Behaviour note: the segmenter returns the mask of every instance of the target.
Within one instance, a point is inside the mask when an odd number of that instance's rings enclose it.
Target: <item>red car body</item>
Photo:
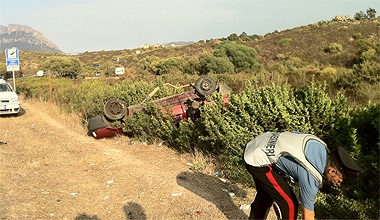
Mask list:
[[[98,116],[90,119],[89,124],[89,133],[96,138],[108,138],[124,134],[121,127],[113,127],[110,122],[113,120],[117,120],[121,119],[120,117],[127,117],[132,116],[137,112],[145,112],[144,104],[131,105],[127,107],[119,100],[115,99],[105,105],[105,112],[105,116]],[[154,103],[158,106],[162,107],[162,112],[165,113],[170,109],[172,117],[177,121],[186,121],[189,117],[193,118],[197,117],[199,106],[206,105],[211,102],[206,100],[205,96],[199,95],[194,89],[180,94],[179,94],[155,100]],[[214,91],[220,92],[224,94],[224,105],[226,108],[230,96],[226,95],[232,91],[227,85],[221,85]],[[114,118],[113,115],[117,115],[118,117]]]

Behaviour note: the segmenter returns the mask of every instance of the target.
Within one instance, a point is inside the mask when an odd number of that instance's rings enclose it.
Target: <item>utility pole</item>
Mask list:
[[[51,104],[53,102],[53,98],[52,94],[53,96],[52,92],[53,94],[52,79],[52,75],[50,70],[48,71],[49,77],[50,91],[50,100],[49,98]]]

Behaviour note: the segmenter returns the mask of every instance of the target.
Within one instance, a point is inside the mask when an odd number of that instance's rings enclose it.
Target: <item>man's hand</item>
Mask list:
[[[314,217],[314,211],[309,210],[304,207],[302,207],[302,211],[303,217],[304,220],[312,220],[316,219]]]

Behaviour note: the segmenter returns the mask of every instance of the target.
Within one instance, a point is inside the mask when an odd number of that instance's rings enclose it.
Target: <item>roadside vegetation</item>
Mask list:
[[[48,77],[20,77],[31,76],[41,69],[52,74],[53,101],[67,112],[81,114],[84,126],[88,119],[102,113],[104,103],[111,98],[119,98],[128,105],[139,104],[157,85],[162,88],[151,99],[168,96],[183,91],[179,89],[162,87],[164,83],[179,85],[195,82],[199,75],[208,74],[219,83],[228,85],[233,89],[227,109],[223,105],[221,94],[210,97],[216,104],[201,108],[200,119],[179,123],[162,114],[156,106],[152,105],[147,113],[124,118],[123,129],[130,137],[150,142],[161,141],[179,152],[202,153],[213,158],[222,176],[234,181],[254,186],[252,180],[244,168],[241,157],[246,143],[252,138],[265,131],[295,130],[316,135],[323,139],[331,148],[342,144],[365,169],[358,179],[350,182],[341,188],[324,187],[318,195],[316,209],[317,218],[330,219],[339,218],[362,219],[379,219],[379,184],[380,88],[380,61],[379,18],[375,18],[376,11],[369,9],[355,14],[354,18],[346,21],[323,21],[289,30],[277,31],[264,36],[241,34],[233,34],[223,39],[211,39],[180,47],[141,48],[130,50],[90,52],[73,55],[21,51],[20,55],[22,67],[18,74],[17,85],[18,92],[30,97],[48,101],[50,92]],[[114,67],[124,67],[126,71],[123,77],[114,77]],[[2,61],[1,74],[9,77]],[[101,73],[101,77],[93,77],[95,73]]]

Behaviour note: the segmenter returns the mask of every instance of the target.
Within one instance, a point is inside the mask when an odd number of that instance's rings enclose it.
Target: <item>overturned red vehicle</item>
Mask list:
[[[189,118],[195,119],[195,118],[199,117],[199,108],[203,105],[207,103],[206,97],[216,92],[226,94],[224,97],[224,103],[226,104],[229,98],[228,94],[232,92],[231,88],[226,85],[216,85],[215,81],[210,76],[201,76],[194,83],[180,87],[190,87],[190,90],[179,94],[159,99],[152,101],[157,105],[162,107],[162,112],[166,113],[167,111],[171,109],[171,114],[174,119],[178,121],[185,121]],[[124,102],[118,99],[112,99],[107,101],[104,106],[104,114],[94,117],[89,120],[88,126],[89,134],[97,138],[105,138],[112,137],[123,134],[123,131],[121,127],[116,127],[112,126],[112,122],[121,120],[125,117],[132,116],[134,113],[144,111],[145,102],[155,94],[160,89],[157,86],[142,103],[130,106],[126,106]]]

